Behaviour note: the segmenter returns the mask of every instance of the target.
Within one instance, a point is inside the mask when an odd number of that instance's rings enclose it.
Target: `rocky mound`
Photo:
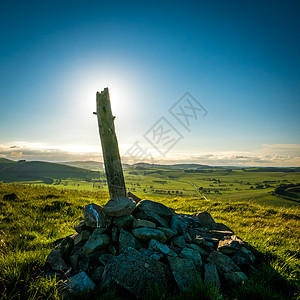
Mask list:
[[[94,204],[90,204],[84,207],[84,221],[74,226],[76,233],[61,240],[60,244],[47,257],[48,274],[54,274],[66,278],[64,284],[67,291],[74,293],[99,288],[103,290],[121,287],[136,297],[145,297],[150,286],[161,285],[166,290],[174,289],[175,284],[182,292],[192,289],[194,284],[201,278],[208,285],[213,284],[220,288],[222,283],[227,281],[236,283],[247,280],[247,273],[255,259],[247,244],[235,235],[233,231],[221,223],[216,223],[208,212],[202,212],[191,215],[187,214],[175,213],[173,209],[160,203],[148,200],[141,200],[137,198],[127,198],[119,202],[110,200],[104,207]]]

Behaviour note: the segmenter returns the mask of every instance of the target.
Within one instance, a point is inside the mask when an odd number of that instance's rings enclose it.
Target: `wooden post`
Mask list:
[[[126,197],[126,191],[125,184],[121,162],[115,130],[114,123],[114,118],[112,114],[111,107],[110,98],[108,88],[105,88],[101,93],[97,92],[96,95],[97,113],[99,130],[103,154],[105,168],[110,197],[113,200],[121,199]]]

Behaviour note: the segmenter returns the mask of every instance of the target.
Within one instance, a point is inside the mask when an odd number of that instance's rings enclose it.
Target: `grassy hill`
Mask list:
[[[47,181],[55,179],[65,179],[70,178],[83,179],[96,178],[100,175],[96,172],[80,168],[53,163],[38,161],[22,161],[16,162],[5,159],[0,159],[0,180],[5,182],[22,181],[29,181],[40,180]]]
[[[82,191],[60,190],[47,187],[32,187],[13,184],[0,184],[0,299],[62,299],[58,283],[52,279],[43,277],[42,273],[46,257],[54,247],[53,242],[75,232],[73,226],[81,221],[83,216],[82,210],[85,205],[92,202],[103,206],[108,199],[108,193]],[[252,203],[208,200],[204,200],[197,197],[176,197],[175,195],[171,198],[160,197],[155,200],[173,208],[178,212],[191,213],[207,211],[212,215],[216,222],[221,222],[228,226],[239,236],[250,244],[256,250],[256,266],[247,282],[233,286],[227,286],[222,289],[217,299],[223,300],[238,299],[256,300],[277,299],[299,299],[300,269],[299,243],[300,237],[300,208],[271,208]],[[156,295],[152,299],[205,299],[216,300],[208,295],[204,296],[195,290],[194,295],[181,295],[174,290],[174,295]],[[91,294],[87,294],[84,299],[117,299],[113,296],[102,296],[101,291],[97,290]],[[15,194],[14,200],[5,195]]]

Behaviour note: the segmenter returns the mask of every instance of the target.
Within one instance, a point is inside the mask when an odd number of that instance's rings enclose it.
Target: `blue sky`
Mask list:
[[[0,156],[15,159],[58,161],[75,160],[102,160],[96,117],[92,113],[95,109],[95,93],[107,86],[110,90],[113,113],[117,116],[115,124],[123,161],[134,162],[141,157],[130,156],[128,150],[136,143],[158,163],[191,162],[219,165],[251,165],[300,166],[299,104],[300,92],[300,76],[299,1],[162,1],[126,1],[1,1],[0,3],[0,36],[1,40],[0,57]],[[209,113],[193,121],[188,132],[168,111],[188,91]],[[157,150],[144,136],[162,116],[184,137],[166,152]]]

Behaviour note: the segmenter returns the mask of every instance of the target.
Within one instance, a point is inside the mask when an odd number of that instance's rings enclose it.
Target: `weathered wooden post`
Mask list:
[[[114,118],[112,114],[110,99],[108,88],[105,88],[101,93],[97,92],[96,97],[97,112],[99,132],[101,141],[104,162],[110,198],[111,199],[104,207],[105,212],[109,215],[114,216],[121,216],[130,213],[135,207],[135,202],[130,198],[126,198],[126,190],[122,167],[114,123]]]

